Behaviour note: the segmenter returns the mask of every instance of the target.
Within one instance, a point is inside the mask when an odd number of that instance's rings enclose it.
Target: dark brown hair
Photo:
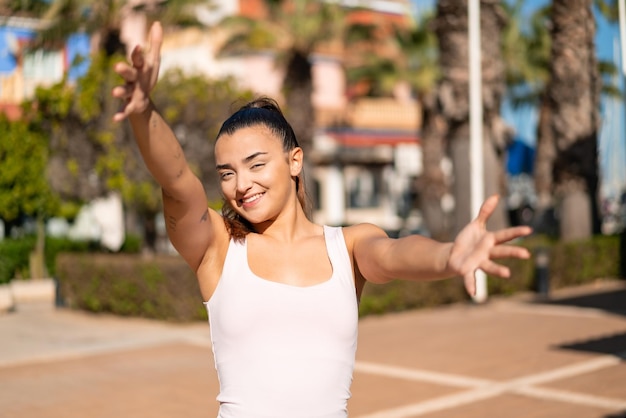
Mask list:
[[[267,97],[261,97],[246,104],[229,117],[222,125],[217,136],[217,141],[224,134],[231,135],[240,129],[255,126],[263,126],[269,129],[282,143],[284,152],[288,152],[299,146],[293,129],[284,116],[276,101]],[[239,241],[244,239],[247,234],[254,231],[253,225],[247,220],[236,212],[234,208],[224,199],[222,210],[224,221],[231,237]],[[305,189],[303,170],[295,179],[298,199],[307,217],[310,217],[310,207]]]

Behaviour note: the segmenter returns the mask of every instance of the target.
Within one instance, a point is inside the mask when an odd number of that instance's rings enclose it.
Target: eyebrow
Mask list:
[[[246,157],[241,161],[244,163],[248,163],[253,160],[259,156],[269,154],[266,152],[256,152]],[[231,169],[233,168],[231,164],[220,164],[216,165],[216,170],[227,169]]]

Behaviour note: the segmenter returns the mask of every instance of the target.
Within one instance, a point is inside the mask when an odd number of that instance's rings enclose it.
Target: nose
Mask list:
[[[236,179],[236,183],[237,193],[241,195],[244,195],[252,186],[252,182],[250,176],[246,173],[238,173]]]

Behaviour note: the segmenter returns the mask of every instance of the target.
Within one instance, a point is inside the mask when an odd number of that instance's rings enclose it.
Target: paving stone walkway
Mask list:
[[[360,321],[358,352],[349,411],[352,418],[626,418],[626,281],[609,281],[558,292],[548,301],[539,304],[529,295],[506,298],[493,298],[484,305],[464,304],[365,318]],[[0,418],[131,418],[216,417],[218,384],[210,348],[209,329],[206,323],[178,325],[154,321],[90,314],[45,306],[31,305],[0,316]]]

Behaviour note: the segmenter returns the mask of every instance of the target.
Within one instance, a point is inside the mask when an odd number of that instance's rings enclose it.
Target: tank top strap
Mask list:
[[[328,255],[330,259],[333,268],[334,274],[338,276],[343,281],[347,281],[352,286],[354,286],[354,280],[352,267],[344,236],[341,227],[324,226],[324,233]]]
[[[224,270],[222,274],[222,278],[228,276],[228,274],[223,274],[227,272],[234,273],[233,271],[228,271],[227,267],[228,268],[234,269],[238,270],[242,264],[247,261],[247,237],[241,241],[237,241],[233,238],[231,238],[224,265]]]

